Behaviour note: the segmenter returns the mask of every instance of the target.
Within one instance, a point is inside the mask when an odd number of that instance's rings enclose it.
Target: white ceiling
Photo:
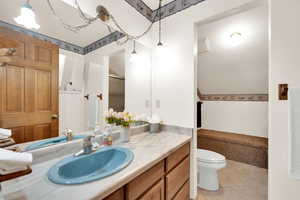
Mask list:
[[[145,3],[153,10],[157,9],[159,5],[159,0],[141,0]],[[174,0],[163,0],[162,3],[162,5],[164,5]]]
[[[64,29],[60,22],[53,16],[47,4],[46,0],[31,0],[30,3],[35,11],[37,21],[41,27],[37,32],[83,47],[109,34],[107,27],[103,25],[101,21],[97,21],[87,28],[82,30],[78,33],[74,33],[68,30]],[[79,2],[85,13],[87,13],[91,16],[95,16],[95,12],[97,5],[104,5],[126,30],[130,33],[140,33],[149,24],[148,20],[127,3],[123,0],[114,1],[110,0],[80,0]],[[68,4],[73,2],[73,0],[51,0],[58,14],[67,22],[73,25],[77,25],[83,22],[79,16],[76,9]],[[9,1],[0,1],[0,20],[12,24],[20,26],[14,22],[13,18],[20,14],[20,6],[26,1],[16,0],[11,0]]]
[[[50,10],[47,4],[46,0],[41,1],[39,0],[32,0],[30,2],[36,14],[36,18],[41,27],[38,31],[32,30],[67,42],[69,42],[78,45],[82,47],[91,43],[108,34],[108,32],[101,22],[96,22],[88,28],[83,30],[78,33],[74,33],[71,31],[64,29],[60,22],[52,15]],[[20,14],[20,6],[25,2],[18,0],[11,0],[9,1],[0,1],[0,20],[4,21],[8,23],[20,26],[12,19]],[[70,24],[75,25],[83,23],[76,10],[72,7],[66,4],[59,0],[51,0],[56,9],[58,14]]]
[[[231,16],[199,27],[199,38],[208,38],[210,48],[208,52],[199,54],[198,75],[198,87],[203,94],[235,94],[268,93],[268,11],[267,6],[264,6]],[[234,47],[230,41],[230,35],[234,32],[240,32],[242,35],[242,40],[240,44]],[[201,45],[201,41],[199,41],[199,45]]]

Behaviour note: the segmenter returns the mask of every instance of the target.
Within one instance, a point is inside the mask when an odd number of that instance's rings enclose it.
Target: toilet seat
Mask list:
[[[222,155],[218,153],[212,151],[201,149],[197,149],[197,160],[198,162],[211,163],[213,164],[218,163],[222,163],[226,162],[226,158]]]

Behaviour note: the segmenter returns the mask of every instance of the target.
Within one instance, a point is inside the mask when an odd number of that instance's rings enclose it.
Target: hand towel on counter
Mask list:
[[[288,94],[289,104],[289,120],[288,118],[289,130],[289,161],[288,174],[291,179],[300,179],[300,88],[289,88]]]
[[[26,170],[28,165],[32,164],[33,158],[31,153],[23,153],[15,152],[3,149],[0,148],[0,174],[3,175],[13,173],[19,171]]]
[[[0,139],[6,139],[10,137],[11,137],[12,133],[11,130],[7,129],[0,128]]]

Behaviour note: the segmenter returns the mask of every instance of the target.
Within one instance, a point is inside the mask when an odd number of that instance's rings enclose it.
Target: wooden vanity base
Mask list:
[[[115,192],[103,199],[106,200],[188,200],[190,197],[189,189],[190,169],[190,143],[183,146],[170,155],[166,158],[160,161],[155,165],[151,168]]]

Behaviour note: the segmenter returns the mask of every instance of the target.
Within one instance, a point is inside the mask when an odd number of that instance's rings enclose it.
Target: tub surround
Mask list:
[[[203,149],[211,150],[224,155],[228,159],[248,164],[256,166],[263,168],[268,168],[268,140],[267,138],[231,133],[212,130],[203,129],[199,129],[197,135],[197,147]]]
[[[62,159],[73,154],[81,146],[75,145],[77,142],[73,143],[73,145],[64,145],[61,151],[56,151],[55,146],[48,149],[50,149],[48,153],[44,152],[42,159],[37,159],[40,161],[32,165],[33,174],[2,183],[2,192],[0,197],[2,197],[7,200],[26,199],[34,200],[35,199],[81,199],[102,199],[120,188],[155,165],[160,161],[168,156],[173,152],[181,147],[185,144],[191,141],[191,136],[184,135],[171,132],[164,131],[158,134],[150,134],[146,132],[132,136],[129,143],[117,145],[117,146],[128,147],[134,154],[134,159],[128,167],[118,173],[106,178],[86,184],[68,186],[53,184],[48,180],[46,175],[49,168]]]

